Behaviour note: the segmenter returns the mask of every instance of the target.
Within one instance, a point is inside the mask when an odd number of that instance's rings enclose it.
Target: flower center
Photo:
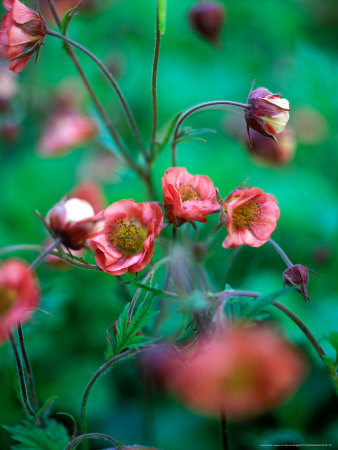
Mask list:
[[[200,193],[198,192],[197,188],[195,188],[190,184],[180,184],[178,188],[178,191],[181,197],[182,201],[199,200],[201,199]]]
[[[256,383],[255,376],[251,373],[250,373],[246,367],[243,371],[236,370],[225,378],[223,382],[223,387],[227,394],[230,392],[234,394],[239,393],[245,394],[251,391],[254,387]]]
[[[0,316],[4,315],[11,307],[15,301],[17,297],[17,294],[15,290],[0,285]]]
[[[146,230],[135,220],[122,220],[112,224],[112,228],[109,234],[109,240],[112,245],[125,256],[133,255],[142,252],[142,245],[145,240],[147,236]]]
[[[232,212],[232,216],[233,226],[236,228],[247,227],[251,225],[251,224],[257,217],[260,213],[260,205],[253,200],[249,200],[242,205],[236,208]]]

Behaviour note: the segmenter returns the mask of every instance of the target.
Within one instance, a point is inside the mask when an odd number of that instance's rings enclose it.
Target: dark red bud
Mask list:
[[[10,142],[14,141],[19,137],[20,133],[20,127],[17,123],[8,120],[3,122],[0,129],[0,133],[4,140]]]
[[[307,291],[307,287],[309,278],[309,272],[313,273],[314,275],[319,276],[311,270],[303,265],[298,264],[290,267],[284,271],[283,276],[283,284],[290,286],[296,286],[305,299],[305,301],[310,301]]]
[[[196,5],[190,10],[189,15],[189,20],[192,28],[204,38],[212,43],[217,45],[219,41],[220,36],[225,20],[225,8],[221,3],[208,1],[202,1]]]

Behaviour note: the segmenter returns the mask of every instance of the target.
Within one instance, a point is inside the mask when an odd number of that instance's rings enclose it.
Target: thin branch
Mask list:
[[[220,413],[220,418],[221,428],[222,438],[223,450],[229,450],[230,447],[229,446],[228,439],[227,420],[225,411],[221,408]]]
[[[57,238],[56,240],[52,242],[49,246],[47,246],[41,254],[34,260],[30,266],[31,271],[32,270],[36,268],[59,244],[60,246],[61,238]]]
[[[21,244],[17,244],[19,245],[14,245],[5,247],[1,249],[0,250],[0,255],[2,255],[8,253],[19,251],[26,251],[24,250],[33,251],[37,251],[39,252],[43,250],[44,248],[43,246],[39,245]]]
[[[274,240],[270,238],[268,242],[274,247],[277,252],[281,257],[284,261],[288,267],[291,267],[293,265],[291,261],[286,254],[282,249]]]
[[[150,153],[152,160],[154,157],[154,151],[156,142],[156,135],[158,119],[157,91],[157,80],[158,66],[160,50],[161,36],[159,24],[159,11],[158,0],[157,0],[156,19],[156,31],[155,46],[153,63],[152,76],[152,94],[153,114],[153,118],[152,131]]]
[[[77,437],[73,440],[70,441],[65,450],[69,450],[83,441],[83,440],[92,438],[95,439],[103,439],[113,443],[116,447],[118,445],[118,441],[117,441],[109,436],[104,434],[98,433],[88,433]]]

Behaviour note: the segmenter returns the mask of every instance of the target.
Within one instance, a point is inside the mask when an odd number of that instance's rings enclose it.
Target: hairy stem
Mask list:
[[[153,115],[152,133],[151,140],[150,155],[151,161],[154,157],[154,151],[156,142],[156,135],[158,119],[157,91],[157,78],[160,49],[161,35],[159,25],[159,8],[157,0],[156,21],[156,31],[155,46],[153,63],[152,76],[152,93]]]
[[[270,244],[274,247],[277,252],[281,257],[284,261],[288,267],[291,267],[293,265],[291,261],[286,254],[282,249],[274,240],[270,238],[269,241]]]
[[[47,34],[55,37],[60,39],[77,48],[80,50],[92,59],[105,75],[113,87],[121,103],[123,109],[127,118],[130,128],[139,146],[141,151],[146,159],[148,159],[148,155],[137,126],[136,121],[123,93],[120,88],[117,82],[109,70],[104,63],[85,47],[66,36],[54,31],[50,29],[47,29]]]
[[[229,101],[219,101],[214,101],[202,103],[195,106],[191,108],[181,115],[181,116],[177,123],[175,128],[174,133],[172,144],[172,166],[176,166],[176,151],[177,141],[179,137],[180,128],[185,120],[191,115],[196,112],[200,110],[214,106],[228,105],[232,106],[236,106],[245,109],[250,105],[237,102]]]
[[[28,414],[34,417],[35,413],[30,403],[25,382],[24,373],[21,361],[16,343],[14,337],[12,333],[9,333],[9,339],[11,343],[13,350],[15,358],[18,375],[19,381],[22,400],[24,406]]]
[[[19,245],[14,245],[5,247],[1,249],[0,250],[0,255],[13,252],[25,250],[32,251],[37,251],[39,252],[43,250],[44,248],[43,246],[39,245],[21,244],[17,244]]]

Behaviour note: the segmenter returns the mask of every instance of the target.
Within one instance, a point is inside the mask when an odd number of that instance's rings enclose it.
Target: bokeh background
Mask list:
[[[194,2],[187,0],[169,0],[167,29],[162,41],[158,83],[159,124],[163,126],[180,111],[203,101],[223,99],[245,102],[253,80],[288,99],[292,109],[290,122],[296,132],[297,148],[294,160],[282,167],[267,167],[252,160],[238,136],[244,124],[242,113],[234,108],[200,114],[190,119],[190,126],[215,129],[218,133],[205,135],[207,142],[188,142],[178,146],[178,164],[191,172],[209,175],[224,196],[249,177],[249,183],[275,195],[282,212],[274,236],[293,262],[305,264],[319,274],[321,278],[311,277],[309,285],[310,304],[295,292],[281,300],[300,316],[318,338],[323,339],[338,328],[337,228],[338,116],[338,12],[336,1],[298,0],[225,0],[227,19],[222,32],[220,49],[216,49],[196,34],[189,25],[187,15]],[[9,107],[0,114],[0,247],[22,243],[39,244],[45,241],[46,233],[33,211],[43,214],[81,181],[93,179],[102,184],[108,204],[125,197],[145,201],[146,194],[139,181],[121,162],[113,144],[100,124],[93,106],[59,40],[47,36],[36,65],[33,60],[16,79],[18,85]],[[104,360],[107,330],[117,318],[125,302],[120,286],[112,276],[74,268],[60,271],[43,264],[37,270],[42,290],[42,309],[52,314],[35,313],[34,318],[24,329],[41,402],[57,394],[53,404],[53,412],[68,412],[78,419],[81,399],[87,382]],[[126,443],[141,443],[169,450],[193,449],[198,450],[221,448],[218,420],[198,415],[186,409],[173,398],[157,391],[145,392],[139,367],[132,361],[119,366],[97,384],[90,399],[88,413],[90,430],[107,433]],[[69,35],[98,55],[113,71],[128,99],[145,139],[149,140],[151,129],[151,69],[154,43],[155,1],[123,0],[92,0],[71,23]],[[265,443],[324,443],[338,446],[337,405],[333,389],[319,359],[295,325],[275,312],[271,312],[289,338],[305,350],[311,368],[308,379],[296,395],[276,411],[246,422],[229,426],[232,449],[254,449]],[[208,254],[205,265],[213,291],[221,290],[228,283],[235,288],[272,292],[281,288],[284,264],[269,244],[258,249],[242,248],[229,268],[234,251],[221,248],[224,231],[205,241],[212,225],[199,225],[199,239],[207,244]],[[40,156],[37,145],[46,120],[60,91],[76,98],[77,107],[95,119],[101,128],[98,138],[62,157],[48,158]],[[0,346],[0,424],[12,425],[22,420],[14,363],[9,344]],[[85,56],[79,55],[88,76],[121,134],[132,150],[135,160],[139,156],[114,93],[95,65]],[[170,165],[170,150],[167,146],[154,165],[154,178],[159,201],[162,174]],[[8,433],[0,428],[0,449],[8,449],[12,443]],[[335,358],[333,346],[322,341],[328,356]],[[36,256],[31,251],[15,254],[30,261]],[[69,419],[58,416],[62,421],[71,429]],[[177,319],[170,318],[167,323],[174,327]],[[91,448],[104,448],[94,441]],[[27,6],[36,6],[27,0]]]

